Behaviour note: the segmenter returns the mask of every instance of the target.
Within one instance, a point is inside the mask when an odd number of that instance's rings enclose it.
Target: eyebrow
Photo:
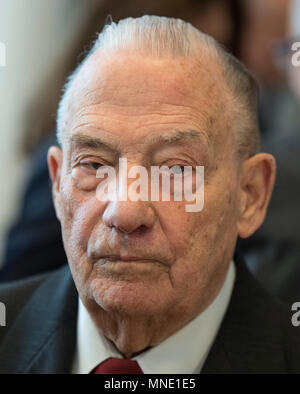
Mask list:
[[[102,138],[98,137],[92,137],[85,134],[75,134],[70,137],[70,140],[71,144],[75,144],[81,148],[88,148],[97,150],[102,149],[110,151],[115,153],[118,150],[117,147],[103,140]]]
[[[184,131],[180,130],[176,130],[175,132],[169,133],[169,132],[156,135],[151,134],[145,138],[145,142],[148,143],[158,145],[170,145],[182,143],[204,143],[208,146],[208,137],[204,132],[196,130],[188,130]]]
[[[187,143],[204,143],[208,147],[208,136],[204,132],[196,130],[175,130],[175,132],[166,132],[159,134],[150,134],[144,138],[143,143],[145,143],[154,146],[175,145]],[[118,147],[119,143],[115,145],[105,141],[100,137],[92,137],[85,134],[75,134],[70,137],[70,142],[82,148],[88,148],[97,150],[102,149],[115,153],[121,151]]]

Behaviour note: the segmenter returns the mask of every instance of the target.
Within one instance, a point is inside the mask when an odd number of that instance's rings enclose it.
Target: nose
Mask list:
[[[153,208],[149,203],[142,201],[111,201],[107,206],[103,214],[103,221],[105,225],[111,228],[115,228],[124,233],[130,234],[141,230],[150,229],[154,225],[155,219],[155,214]]]

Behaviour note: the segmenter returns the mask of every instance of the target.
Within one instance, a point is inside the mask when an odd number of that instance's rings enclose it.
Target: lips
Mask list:
[[[124,250],[118,245],[110,247],[98,247],[101,245],[92,245],[88,250],[88,256],[91,262],[96,263],[103,263],[108,262],[115,263],[128,263],[132,262],[141,263],[154,263],[164,265],[167,267],[171,266],[173,261],[173,257],[171,253],[167,254],[163,254],[158,252],[154,247],[148,250],[145,247],[143,251],[140,247],[139,249]]]
[[[143,262],[152,262],[155,260],[146,258],[142,257],[130,256],[123,257],[125,256],[110,255],[106,255],[108,256],[101,256],[100,259],[107,260],[113,262],[138,262],[136,261]]]

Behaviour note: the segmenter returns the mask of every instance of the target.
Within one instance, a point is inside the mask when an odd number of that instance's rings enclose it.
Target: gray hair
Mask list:
[[[180,19],[145,15],[138,18],[128,18],[121,20],[117,23],[112,22],[106,25],[95,41],[92,49],[69,77],[64,87],[62,97],[59,104],[57,116],[57,139],[60,145],[62,141],[62,134],[66,124],[68,93],[75,78],[90,56],[99,49],[103,52],[133,49],[138,52],[160,57],[170,56],[175,58],[179,56],[203,56],[203,52],[214,57],[214,61],[218,63],[232,98],[234,117],[233,127],[237,146],[237,151],[240,157],[250,157],[259,151],[260,140],[257,116],[257,96],[258,90],[256,81],[251,74],[241,62],[228,52],[212,37],[203,33],[188,23]],[[200,45],[201,51],[192,51],[196,44]]]

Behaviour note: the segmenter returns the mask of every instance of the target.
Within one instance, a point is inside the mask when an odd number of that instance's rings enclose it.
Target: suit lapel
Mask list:
[[[255,280],[240,257],[236,255],[235,258],[237,272],[235,284],[231,300],[215,342],[210,352],[203,368],[202,373],[276,373],[284,371],[285,365],[285,357],[283,347],[283,342],[280,318],[278,311],[270,297]]]
[[[44,281],[33,295],[14,323],[3,343],[0,349],[0,359],[5,360],[0,367],[0,373],[14,373],[18,374],[31,373],[68,373],[70,372],[75,349],[76,335],[77,307],[78,296],[68,265],[52,274]]]
[[[220,374],[228,374],[235,373],[230,364],[230,360],[224,348],[217,338],[211,349],[207,359],[205,363],[201,372],[203,374],[215,374],[216,372]]]

